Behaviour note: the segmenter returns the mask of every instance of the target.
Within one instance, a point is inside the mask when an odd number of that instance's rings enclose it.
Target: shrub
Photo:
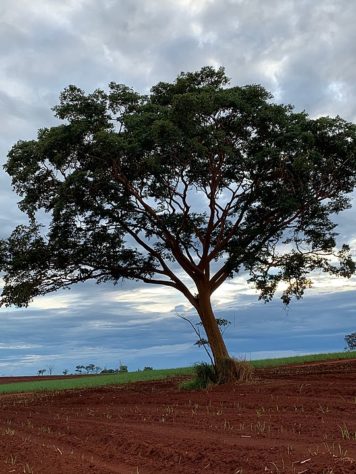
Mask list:
[[[190,390],[198,390],[206,388],[210,385],[220,383],[225,383],[231,381],[247,382],[252,380],[254,371],[254,367],[248,362],[244,360],[240,360],[229,358],[221,362],[219,374],[218,376],[214,366],[204,362],[195,365],[194,369],[195,371],[195,375],[194,379],[184,382],[180,386],[181,389]]]
[[[216,373],[214,366],[211,365],[207,363],[203,362],[204,363],[196,364],[195,367],[195,375],[197,380],[202,388],[206,388],[208,385],[213,384],[217,382],[217,378]]]
[[[116,369],[111,369],[103,368],[105,369],[101,370],[100,374],[113,374],[118,373],[118,370]]]
[[[198,390],[206,388],[210,385],[216,383],[217,379],[215,370],[214,366],[204,362],[197,364],[194,367],[195,376],[194,379],[184,382],[179,387],[186,390]]]

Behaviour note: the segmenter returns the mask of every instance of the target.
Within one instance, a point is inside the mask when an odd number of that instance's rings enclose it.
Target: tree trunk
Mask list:
[[[217,374],[218,383],[226,383],[235,381],[239,379],[239,371],[236,365],[236,361],[231,358],[226,347],[225,343],[215,317],[211,304],[211,297],[209,289],[205,286],[199,286],[198,301],[198,305],[197,310],[206,333],[211,351],[213,356],[216,374]]]

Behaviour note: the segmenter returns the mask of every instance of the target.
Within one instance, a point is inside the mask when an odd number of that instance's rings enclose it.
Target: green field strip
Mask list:
[[[16,382],[4,384],[0,384],[0,394],[11,393],[46,391],[53,391],[88,388],[93,388],[108,385],[124,384],[143,381],[160,380],[168,377],[187,376],[194,376],[194,367],[182,367],[184,368],[167,369],[143,371],[131,372],[120,374],[112,374],[84,376],[70,376],[55,380],[41,380],[39,375],[38,380],[25,382]],[[305,355],[283,358],[256,360],[252,360],[251,363],[255,368],[265,368],[299,364],[322,361],[344,359],[356,359],[356,351],[350,352],[343,352]]]
[[[282,358],[268,359],[263,359],[259,360],[251,361],[251,364],[256,368],[261,368],[276,367],[286,365],[294,365],[306,363],[311,362],[319,362],[331,360],[356,359],[356,351],[346,352],[326,353],[305,355],[289,357]]]

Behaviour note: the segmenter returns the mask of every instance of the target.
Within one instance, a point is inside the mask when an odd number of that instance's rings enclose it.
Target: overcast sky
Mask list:
[[[4,164],[8,150],[17,140],[34,138],[39,128],[57,124],[50,109],[57,103],[60,90],[72,83],[89,92],[112,81],[129,85],[144,93],[159,81],[173,81],[181,71],[195,71],[206,65],[223,66],[234,84],[260,83],[273,93],[276,101],[293,104],[297,110],[306,110],[311,116],[338,115],[350,121],[356,122],[356,2],[348,0],[100,0],[0,0],[0,163]],[[117,367],[120,362],[134,370],[145,366],[162,367],[185,366],[204,359],[204,353],[193,344],[196,338],[188,324],[177,317],[178,312],[194,318],[182,296],[167,288],[149,287],[131,283],[112,287],[88,283],[50,296],[39,298],[27,309],[0,309],[0,374],[33,374],[52,366],[58,374],[65,369],[73,371],[76,365],[93,363],[102,367]],[[324,276],[316,276],[315,288],[310,290],[303,301],[294,303],[286,312],[278,298],[268,305],[258,302],[254,290],[248,287],[241,277],[224,285],[214,298],[217,315],[229,319],[232,323],[225,333],[230,351],[233,355],[249,358],[289,354],[343,350],[345,334],[356,330],[356,280],[332,280]],[[0,168],[0,237],[5,237],[16,224],[26,221],[17,208],[18,197],[12,192],[8,177]],[[341,242],[351,242],[356,251],[356,212],[355,207],[337,218]]]

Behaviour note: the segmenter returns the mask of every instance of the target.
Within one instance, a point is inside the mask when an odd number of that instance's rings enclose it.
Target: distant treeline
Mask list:
[[[102,368],[93,364],[86,365],[76,365],[74,373],[79,375],[84,374],[103,374],[128,373],[128,366],[121,363],[117,369],[109,368]],[[53,374],[54,368],[49,366],[47,369],[41,369],[37,371],[37,375],[42,376],[46,374],[51,375]],[[64,369],[62,373],[64,375],[73,375],[73,373],[70,373],[68,369]],[[149,366],[145,366],[142,371],[146,371],[153,370],[153,368]],[[137,370],[140,371],[140,369]]]

